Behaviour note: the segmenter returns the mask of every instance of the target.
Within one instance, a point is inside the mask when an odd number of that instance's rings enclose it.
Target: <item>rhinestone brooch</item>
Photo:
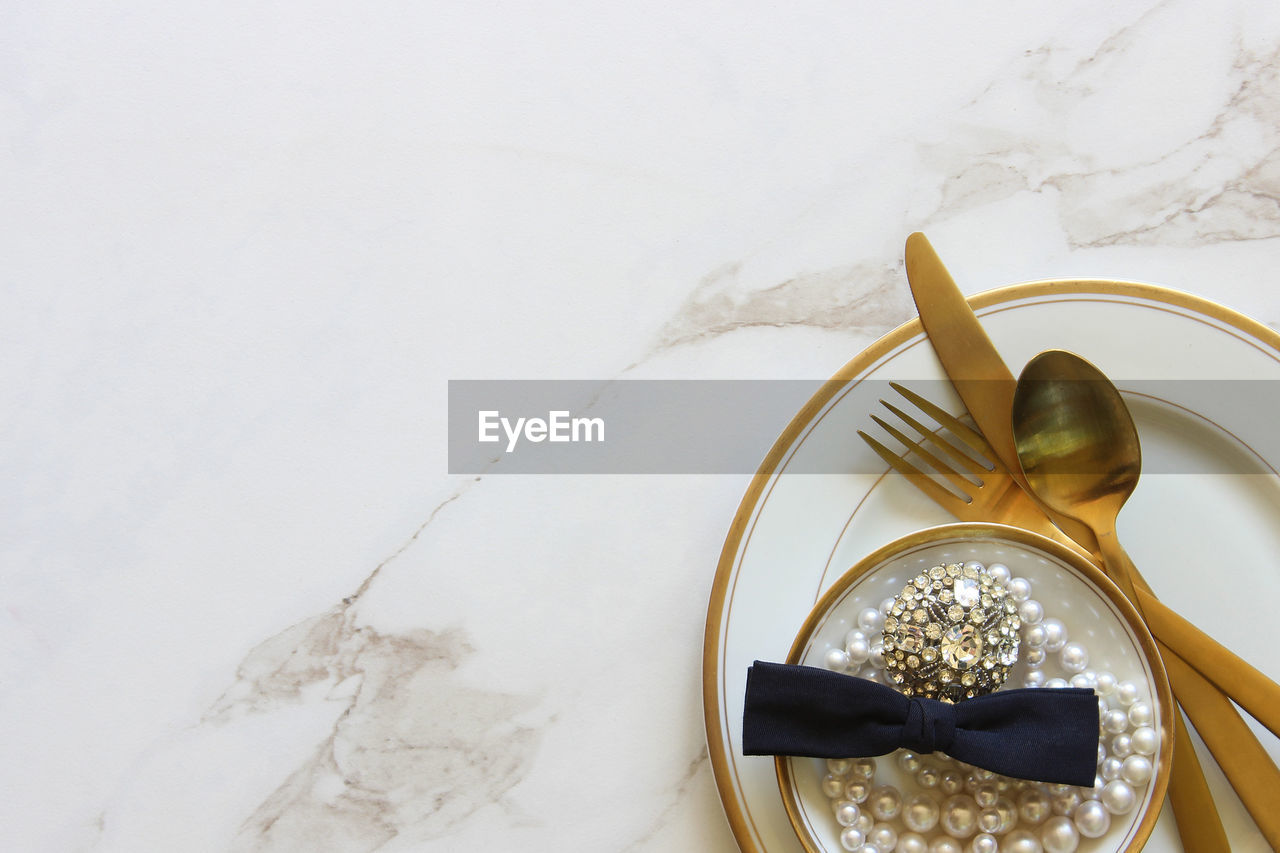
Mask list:
[[[952,703],[995,691],[1003,684],[1018,656],[1020,620],[1016,604],[1005,585],[991,576],[980,563],[937,565],[911,579],[895,597],[884,624],[883,645],[887,675],[906,695],[932,698]]]

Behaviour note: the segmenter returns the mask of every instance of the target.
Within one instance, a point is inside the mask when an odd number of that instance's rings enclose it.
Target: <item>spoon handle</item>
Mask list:
[[[1175,707],[1169,711],[1174,716],[1174,759],[1172,764],[1169,794],[1183,847],[1190,851],[1218,851],[1231,849],[1226,834],[1187,729]],[[1106,572],[1147,621],[1134,588],[1134,578],[1140,576],[1131,559],[1120,544],[1113,530],[1099,532],[1096,540],[1102,555]],[[1166,668],[1178,703],[1195,702],[1203,697],[1184,698],[1183,686],[1174,676],[1175,671],[1166,656]],[[1203,725],[1210,712],[1201,712],[1200,718]]]
[[[1139,589],[1137,602],[1153,635],[1179,658],[1220,689],[1274,734],[1280,737],[1280,685],[1212,638],[1152,595],[1149,590]]]

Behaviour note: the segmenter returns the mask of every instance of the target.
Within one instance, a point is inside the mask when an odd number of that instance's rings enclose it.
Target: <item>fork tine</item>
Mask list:
[[[918,408],[923,411],[975,451],[989,461],[994,460],[996,456],[984,436],[922,396],[895,382],[890,382],[891,387]],[[989,465],[986,470],[993,470],[995,465]]]
[[[968,505],[973,499],[967,495],[958,495],[944,488],[927,475],[893,452],[880,442],[860,429],[857,434],[887,463],[905,477],[917,488],[943,507],[949,509],[958,504]]]
[[[899,442],[907,449],[916,453],[932,468],[960,491],[967,494],[968,489],[983,486],[981,481],[975,483],[955,471],[951,466],[926,449],[919,442],[914,442],[907,436],[895,427],[876,415],[871,415],[872,420]]]
[[[954,445],[940,437],[936,433],[902,410],[886,401],[879,401],[901,420],[917,432],[921,438],[941,450],[981,481],[982,475],[989,473],[989,469],[961,451]]]

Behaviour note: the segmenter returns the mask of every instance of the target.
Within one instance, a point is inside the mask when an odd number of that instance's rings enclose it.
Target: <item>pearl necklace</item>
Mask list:
[[[1005,585],[1016,606],[1027,671],[1025,688],[1093,687],[1099,697],[1100,731],[1098,770],[1093,789],[1012,779],[956,761],[938,752],[925,757],[902,749],[893,755],[899,770],[915,780],[918,790],[906,797],[894,785],[875,785],[876,759],[827,759],[822,789],[831,802],[843,849],[858,853],[1071,853],[1086,839],[1098,839],[1109,831],[1112,817],[1132,812],[1154,771],[1152,760],[1159,746],[1152,706],[1136,684],[1088,668],[1089,656],[1084,644],[1069,641],[1062,621],[1046,617],[1042,604],[1033,598],[1031,580],[1013,576],[1007,565],[966,563]],[[895,600],[887,599],[877,608],[867,607],[858,614],[858,627],[847,634],[844,647],[829,649],[824,660],[828,669],[889,684],[881,632]],[[1061,676],[1049,677],[1051,668],[1061,669]]]

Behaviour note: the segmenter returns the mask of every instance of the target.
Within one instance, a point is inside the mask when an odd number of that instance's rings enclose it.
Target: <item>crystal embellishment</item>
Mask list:
[[[965,608],[970,608],[979,603],[981,596],[978,579],[964,577],[957,579],[954,583],[953,593],[955,603]]]
[[[967,670],[981,655],[983,643],[976,629],[970,624],[965,625],[953,625],[945,631],[941,644],[941,649],[944,660],[955,669]]]
[[[980,563],[972,562],[936,565],[907,580],[890,611],[902,617],[886,619],[883,635],[887,674],[903,693],[954,702],[995,691],[1003,684],[1019,655],[1018,632],[1022,622],[1004,584],[992,577]]]

